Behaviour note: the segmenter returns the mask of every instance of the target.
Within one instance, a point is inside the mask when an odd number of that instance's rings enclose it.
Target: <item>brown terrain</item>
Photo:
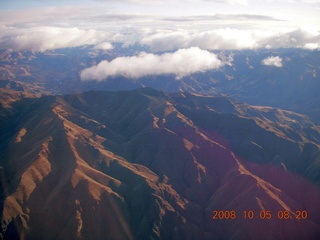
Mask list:
[[[38,98],[17,97],[11,101],[7,98],[0,115],[0,138],[1,218],[0,239],[80,239],[259,239],[265,240],[284,239],[320,239],[320,150],[320,130],[304,115],[269,107],[255,107],[240,103],[223,96],[209,97],[187,93],[169,94],[146,88],[132,91],[114,92],[92,92],[62,96],[45,96]],[[214,211],[236,211],[235,219],[213,219]],[[245,218],[243,211],[253,211],[256,215],[251,219]],[[270,210],[270,219],[262,219],[260,215]],[[308,216],[301,216],[302,210]],[[284,220],[282,213],[288,213]]]

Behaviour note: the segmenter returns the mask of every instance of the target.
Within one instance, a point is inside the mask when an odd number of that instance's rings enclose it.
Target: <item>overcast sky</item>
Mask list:
[[[8,49],[42,51],[75,46],[92,45],[97,49],[112,49],[115,43],[121,43],[124,48],[137,44],[148,47],[153,54],[136,56],[136,58],[120,59],[129,63],[151,58],[157,64],[164,59],[200,54],[207,57],[207,62],[199,63],[199,69],[207,69],[208,62],[216,62],[215,57],[202,51],[227,49],[290,48],[320,49],[320,0],[162,0],[68,0],[0,0],[0,49]],[[280,59],[272,58],[263,63],[267,65],[282,66]],[[106,74],[104,68],[112,66],[118,66],[117,62],[100,64],[101,72]],[[147,67],[141,70],[141,77],[150,71]],[[183,76],[189,72],[180,71],[175,74],[179,77]],[[82,74],[86,79],[90,75],[89,71]],[[172,55],[160,55],[169,50]],[[115,73],[125,74],[119,68]],[[103,74],[95,78],[104,78]],[[182,52],[178,49],[189,49]],[[180,61],[173,61],[176,65]]]

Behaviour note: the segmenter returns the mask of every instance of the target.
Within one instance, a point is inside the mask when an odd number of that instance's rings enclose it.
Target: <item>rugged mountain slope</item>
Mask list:
[[[319,130],[305,116],[277,109],[253,107],[239,103],[222,96],[208,97],[186,93],[168,94],[150,89],[142,89],[128,92],[89,92],[81,94],[64,96],[48,96],[35,99],[25,99],[12,103],[10,108],[4,109],[0,120],[1,152],[1,237],[6,239],[216,239],[317,239],[320,235],[319,141]],[[235,219],[213,219],[214,210],[236,210]],[[254,211],[256,217],[252,219],[246,218],[243,211]],[[305,220],[300,218],[299,211],[306,211],[308,215]],[[260,219],[265,212],[270,210],[270,219]],[[283,213],[290,214],[290,219],[281,219]]]

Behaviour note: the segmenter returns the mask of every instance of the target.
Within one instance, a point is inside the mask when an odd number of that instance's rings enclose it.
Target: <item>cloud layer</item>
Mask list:
[[[109,35],[105,32],[93,30],[85,30],[77,28],[70,28],[48,27],[33,27],[31,28],[16,28],[6,29],[2,32],[2,36],[0,38],[0,42],[1,48],[10,48],[16,50],[23,50],[42,51],[57,49],[61,48],[76,47],[86,45],[95,45],[95,48],[108,49],[112,49],[112,44],[107,41]]]
[[[141,39],[140,43],[148,46],[157,51],[163,51],[176,49],[180,47],[186,48],[196,46],[200,48],[209,50],[230,49],[245,49],[268,48],[303,48],[314,49],[319,47],[320,43],[320,32],[313,32],[301,29],[298,29],[286,32],[251,30],[243,30],[227,28],[210,31],[192,33],[185,31],[165,31],[152,34]]]
[[[213,69],[217,69],[223,65],[222,61],[218,59],[216,55],[205,50],[202,50],[196,47],[194,47],[187,49],[181,49],[172,53],[166,53],[161,55],[157,55],[143,52],[136,56],[126,57],[119,57],[109,62],[107,61],[103,61],[96,65],[82,71],[80,75],[82,80],[98,80],[100,81],[112,76],[116,76],[120,75],[129,78],[138,78],[150,75],[154,75],[171,74],[175,75],[178,79],[197,72],[201,72]]]
[[[112,43],[122,42],[123,46],[127,47],[134,44],[139,44],[150,47],[152,51],[170,51],[185,48],[197,47],[202,49],[211,50],[234,49],[280,48],[294,48],[319,49],[320,43],[320,32],[301,29],[297,29],[285,32],[279,31],[246,30],[233,28],[224,28],[208,31],[193,32],[185,30],[174,30],[144,28],[138,29],[133,28],[126,31],[121,31],[114,33],[102,30],[88,29],[45,26],[37,27],[24,27],[20,28],[12,27],[8,27],[1,29],[2,34],[0,37],[0,49],[10,48],[16,50],[23,50],[42,51],[71,47],[75,47],[87,45],[94,45],[96,49],[113,49]]]
[[[316,0],[219,0],[215,1],[207,0],[201,0],[201,4],[196,0],[165,0],[165,4],[159,0],[123,0],[119,1],[111,0],[89,0],[70,3],[61,0],[52,2],[48,0],[39,1],[19,0],[28,6],[27,1],[32,6],[40,4],[38,7],[7,10],[0,10],[0,48],[11,48],[15,50],[23,50],[44,51],[60,48],[93,45],[97,48],[111,49],[113,43],[122,43],[124,47],[139,44],[146,46],[155,51],[173,51],[178,49],[196,47],[208,50],[233,49],[282,48],[295,48],[320,49],[320,28],[318,11],[314,3],[320,2]],[[264,2],[272,3],[260,10]],[[229,4],[234,4],[232,12]]]
[[[263,62],[260,62],[264,65],[268,66],[281,67],[283,66],[282,62],[282,58],[278,56],[274,57],[275,56],[270,56],[272,57],[269,57],[261,61]]]

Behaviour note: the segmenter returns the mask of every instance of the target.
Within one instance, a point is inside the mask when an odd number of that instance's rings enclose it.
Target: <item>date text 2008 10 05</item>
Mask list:
[[[291,219],[303,220],[307,219],[308,215],[307,211],[303,210],[297,210],[294,212],[287,210],[280,210],[275,213],[273,213],[269,210],[262,210],[259,212],[255,212],[251,210],[246,210],[239,214],[236,210],[213,210],[213,212],[212,219],[217,220],[227,220],[244,219],[248,219],[250,220],[254,219],[269,220],[275,217],[278,219],[282,219],[286,220]]]

